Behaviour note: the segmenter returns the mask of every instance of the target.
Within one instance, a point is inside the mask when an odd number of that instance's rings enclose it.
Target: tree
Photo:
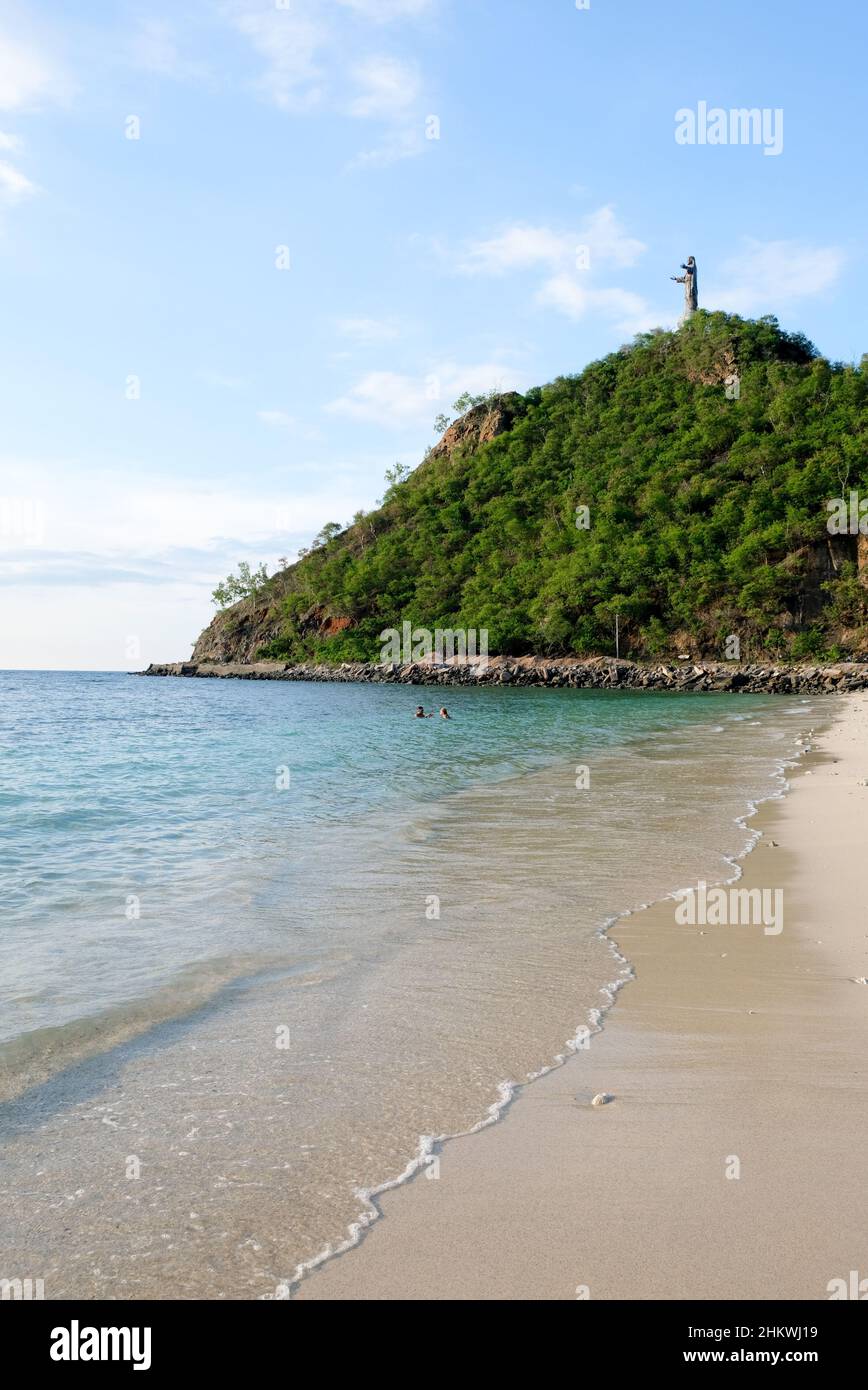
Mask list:
[[[496,388],[492,388],[488,393],[474,395],[469,392],[464,392],[453,404],[453,410],[458,418],[470,410],[486,403],[492,402],[499,394]],[[437,435],[442,435],[449,427],[453,419],[445,413],[440,413],[434,423],[434,428]]]
[[[219,608],[223,609],[240,600],[255,598],[268,580],[267,568],[264,562],[253,572],[248,562],[239,562],[237,574],[231,574],[212,591],[212,600]]]
[[[402,463],[398,460],[392,468],[387,468],[385,475],[385,481],[390,488],[396,486],[405,481],[411,471],[410,466]]]
[[[312,548],[317,549],[327,545],[332,540],[345,529],[340,523],[334,522],[329,522],[324,525],[312,542]]]
[[[497,393],[493,391],[486,394],[473,395],[469,392],[464,392],[453,404],[453,408],[459,416],[491,399]]]

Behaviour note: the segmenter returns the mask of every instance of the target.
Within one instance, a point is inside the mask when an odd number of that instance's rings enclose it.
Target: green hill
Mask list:
[[[391,485],[380,507],[345,528],[327,526],[310,553],[266,582],[254,595],[219,613],[196,645],[193,660],[251,660],[255,655],[340,661],[378,658],[382,629],[402,627],[488,629],[491,653],[584,655],[612,653],[614,614],[620,614],[622,656],[665,656],[680,647],[721,657],[726,636],[738,635],[747,654],[797,658],[868,654],[868,536],[830,535],[828,502],[856,491],[868,499],[868,356],[859,367],[829,362],[801,335],[786,334],[772,318],[753,321],[702,311],[677,331],[642,335],[635,343],[547,386],[478,405],[455,424],[410,477]],[[724,383],[736,371],[739,399],[729,399]]]

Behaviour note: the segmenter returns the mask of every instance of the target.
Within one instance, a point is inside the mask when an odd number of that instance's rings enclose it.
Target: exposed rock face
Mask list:
[[[200,635],[191,654],[191,663],[203,663],[252,662],[260,648],[279,635],[282,623],[280,612],[274,611],[271,603],[258,604],[254,601],[244,600],[230,608],[217,613],[207,628]]]
[[[328,682],[367,682],[446,686],[463,685],[527,685],[570,688],[621,689],[796,694],[844,693],[868,688],[868,663],[838,663],[830,666],[749,664],[722,662],[637,664],[629,661],[600,658],[590,660],[493,657],[485,667],[470,664],[445,666],[410,664],[345,663],[338,666],[268,662],[245,664],[174,663],[150,666],[142,675]]]
[[[792,562],[804,561],[803,573],[797,603],[793,605],[791,617],[800,625],[813,620],[821,615],[826,601],[823,585],[837,576],[845,562],[857,560],[856,538],[848,535],[826,535],[824,539],[801,551],[793,552]]]
[[[337,634],[352,626],[352,620],[347,616],[334,616],[329,614],[320,606],[315,606],[302,616],[299,622],[299,627],[302,633],[314,633],[320,638],[326,638]]]
[[[428,458],[434,458],[449,455],[460,449],[475,449],[509,430],[517,415],[522,411],[523,397],[517,392],[503,394],[472,408],[448,428],[437,445],[430,451]]]
[[[278,594],[273,594],[264,602],[244,600],[218,613],[197,640],[190,659],[192,663],[245,664],[254,662],[259,651],[280,635],[283,623]],[[350,617],[329,615],[322,607],[313,607],[301,617],[299,624],[301,632],[323,638],[333,636],[351,626]]]
[[[737,374],[737,365],[734,353],[730,348],[721,353],[716,361],[704,367],[698,368],[688,368],[685,374],[689,380],[710,386],[717,386],[725,383]]]

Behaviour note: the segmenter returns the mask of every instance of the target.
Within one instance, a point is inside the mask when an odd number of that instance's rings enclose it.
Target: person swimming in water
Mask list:
[[[451,717],[445,707],[441,707],[439,714],[442,719],[450,719]]]
[[[421,719],[433,717],[432,715],[426,714],[422,705],[417,706],[413,717],[416,718]]]

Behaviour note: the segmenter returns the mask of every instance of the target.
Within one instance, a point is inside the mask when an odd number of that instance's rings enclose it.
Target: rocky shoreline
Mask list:
[[[638,663],[610,658],[595,658],[591,660],[494,657],[484,667],[472,664],[434,666],[421,663],[347,663],[332,665],[310,663],[256,662],[251,664],[184,662],[152,664],[138,676],[330,682],[364,682],[438,686],[538,686],[558,688],[625,689],[794,694],[844,693],[868,689],[868,663],[837,663],[830,665],[784,665],[697,661]]]

